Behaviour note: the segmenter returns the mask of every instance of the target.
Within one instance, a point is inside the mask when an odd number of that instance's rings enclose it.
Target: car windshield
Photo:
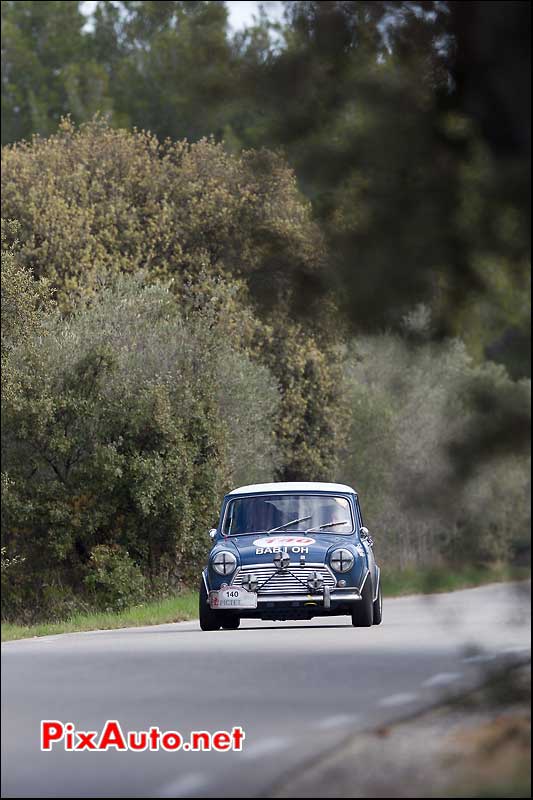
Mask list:
[[[232,536],[253,533],[295,532],[310,531],[314,533],[328,532],[349,533],[353,531],[353,521],[349,500],[342,496],[298,494],[291,495],[273,494],[271,495],[243,496],[230,500],[226,509],[223,526],[223,535]]]

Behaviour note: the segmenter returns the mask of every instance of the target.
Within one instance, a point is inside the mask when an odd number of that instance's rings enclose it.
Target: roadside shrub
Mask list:
[[[54,304],[51,295],[50,288],[46,280],[35,279],[30,270],[22,266],[15,244],[9,244],[9,239],[16,241],[18,226],[15,222],[2,219],[1,224],[1,343],[2,392],[5,396],[12,389],[7,356],[12,349],[22,342],[28,342],[40,329],[43,317],[52,310]]]
[[[313,271],[323,251],[318,230],[311,220],[309,205],[298,191],[295,176],[280,156],[266,151],[249,151],[236,155],[228,154],[222,145],[206,139],[190,145],[185,141],[160,143],[151,133],[111,129],[102,119],[77,127],[64,119],[57,134],[5,147],[2,153],[2,216],[19,222],[18,248],[23,266],[28,266],[36,276],[49,278],[56,288],[61,305],[70,309],[77,295],[93,294],[102,275],[145,270],[151,278],[174,279],[176,290],[185,293],[196,283],[199,265],[209,274],[251,278],[255,274],[269,279],[268,295],[277,286],[279,291],[270,299],[273,306],[291,288],[283,278],[283,266],[296,259]]]
[[[308,204],[298,189],[295,176],[281,155],[264,150],[229,154],[222,145],[206,138],[196,143],[159,141],[150,133],[112,129],[100,118],[78,128],[65,119],[55,135],[5,147],[2,153],[2,215],[17,222],[18,234],[8,231],[7,240],[20,262],[37,278],[47,278],[55,290],[60,309],[70,313],[81,299],[93,298],[101,282],[122,274],[143,275],[147,283],[163,282],[178,299],[183,315],[206,309],[223,319],[224,336],[232,339],[239,350],[245,348],[274,374],[281,389],[281,411],[274,425],[279,447],[278,475],[304,478],[329,477],[332,467],[338,406],[336,369],[321,340],[331,333],[331,306],[322,299],[312,310],[312,325],[307,328],[294,324],[287,310],[303,295],[300,275],[317,280],[326,250]],[[250,453],[262,444],[252,436],[248,438]]]
[[[151,589],[171,589],[196,576],[209,545],[206,532],[216,518],[222,492],[247,471],[255,478],[272,479],[274,468],[273,420],[278,416],[277,386],[266,369],[253,363],[246,354],[235,352],[207,311],[183,319],[173,295],[162,286],[143,287],[138,280],[124,278],[78,308],[67,320],[55,312],[44,321],[40,336],[11,350],[8,364],[18,390],[3,399],[2,451],[5,489],[3,501],[3,543],[9,556],[17,554],[25,560],[16,587],[19,597],[30,598],[34,617],[45,616],[51,607],[48,586],[68,587],[81,604],[93,598],[85,581],[96,547],[121,548],[137,564]],[[234,397],[239,397],[239,413],[254,423],[253,446],[243,437],[250,433],[250,422],[242,432]],[[16,598],[7,596],[4,609],[17,607]]]
[[[261,357],[279,382],[281,397],[280,410],[276,432],[281,467],[278,471],[281,479],[291,481],[307,480],[330,481],[336,470],[339,443],[344,424],[341,365],[336,348],[330,344],[320,343],[298,323],[282,321],[262,328]]]
[[[504,368],[493,364],[475,365],[458,339],[437,344],[391,334],[355,339],[344,352],[345,384],[350,410],[351,426],[341,451],[338,475],[361,491],[366,524],[374,531],[377,551],[384,562],[396,569],[418,564],[431,565],[445,559],[454,562],[465,559],[470,565],[512,561],[514,552],[525,558],[530,528],[530,458],[525,450],[521,453],[499,446],[495,453],[479,453],[476,436],[481,441],[489,426],[495,424],[494,413],[509,405],[526,421],[530,414],[530,381],[512,382]]]
[[[94,607],[107,611],[118,611],[141,602],[145,595],[145,580],[140,569],[131,559],[126,551],[116,545],[97,545],[92,549],[84,582],[93,598]]]
[[[5,592],[9,592],[16,583],[17,579],[17,573],[23,565],[24,559],[18,555],[14,555],[8,556],[7,547],[1,546],[1,584],[2,594]]]

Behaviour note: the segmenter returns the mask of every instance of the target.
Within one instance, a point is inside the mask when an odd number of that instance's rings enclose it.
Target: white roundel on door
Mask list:
[[[316,540],[310,537],[293,535],[295,536],[286,535],[288,536],[275,536],[265,537],[254,540],[253,544],[257,547],[269,548],[274,547],[288,547],[297,546],[304,547],[315,543]]]

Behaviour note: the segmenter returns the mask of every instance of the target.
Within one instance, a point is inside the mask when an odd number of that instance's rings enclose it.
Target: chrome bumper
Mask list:
[[[361,600],[361,595],[359,591],[352,587],[344,589],[335,588],[329,592],[329,603],[328,600],[328,592],[311,593],[294,594],[296,593],[284,594],[271,594],[262,596],[258,593],[258,606],[274,602],[288,604],[286,605],[313,603],[320,604],[327,608],[333,602],[352,602]]]

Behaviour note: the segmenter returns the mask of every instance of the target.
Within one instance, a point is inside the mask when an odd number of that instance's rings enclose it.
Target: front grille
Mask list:
[[[324,585],[334,589],[336,581],[330,570],[322,564],[308,564],[301,566],[294,564],[286,570],[278,571],[274,565],[267,564],[253,565],[238,568],[231,582],[231,585],[242,586],[243,577],[251,573],[258,579],[258,595],[293,594],[309,594],[307,582],[313,577],[315,572],[322,578]]]

